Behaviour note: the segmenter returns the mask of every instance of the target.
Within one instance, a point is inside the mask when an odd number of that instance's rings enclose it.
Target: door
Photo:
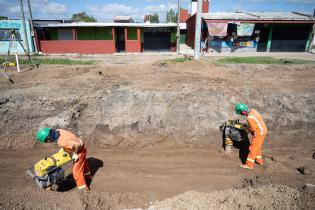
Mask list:
[[[170,42],[171,36],[170,32],[149,31],[145,31],[144,34],[144,51],[170,51]]]
[[[115,28],[115,33],[116,41],[115,39],[116,51],[119,52],[124,52],[125,50],[125,35],[124,28]]]

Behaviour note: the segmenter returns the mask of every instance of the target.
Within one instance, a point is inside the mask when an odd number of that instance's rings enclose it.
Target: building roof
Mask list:
[[[115,15],[114,20],[128,20],[132,19],[131,16],[116,16]]]
[[[233,12],[231,13],[204,13],[203,12],[202,17],[207,20],[269,20],[278,21],[276,20],[283,21],[310,21],[315,20],[311,15],[295,12]]]
[[[93,22],[75,22],[73,23],[63,23],[49,24],[42,27],[46,27],[58,28],[67,27],[146,27],[150,28],[155,27],[175,27],[178,25],[175,23],[111,23]]]
[[[115,16],[114,18],[114,22],[126,22],[133,23],[134,22],[132,18],[130,17],[132,16]]]

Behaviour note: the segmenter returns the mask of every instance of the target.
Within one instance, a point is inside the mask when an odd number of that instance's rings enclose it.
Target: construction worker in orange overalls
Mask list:
[[[266,126],[261,115],[254,109],[249,110],[248,106],[242,103],[238,103],[235,107],[236,113],[241,115],[246,116],[250,131],[253,136],[249,148],[249,153],[245,164],[240,165],[241,168],[249,169],[253,169],[255,161],[258,165],[263,165],[262,152],[262,147],[263,143],[268,131]]]
[[[72,133],[68,131],[60,129],[44,128],[40,128],[36,134],[36,138],[42,143],[57,143],[59,147],[63,148],[63,150],[69,153],[74,161],[73,170],[73,176],[77,185],[78,189],[82,189],[89,190],[89,189],[86,183],[86,179],[92,179],[92,177],[89,166],[86,159],[87,151],[86,146],[81,139]]]

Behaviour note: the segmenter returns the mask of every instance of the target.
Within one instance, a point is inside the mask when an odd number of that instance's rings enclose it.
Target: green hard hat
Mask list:
[[[50,128],[46,128],[48,127],[44,128],[41,128],[37,131],[36,136],[37,140],[41,142],[42,143],[46,142],[45,141],[45,140],[49,134],[50,130]]]
[[[238,103],[237,105],[236,103],[235,110],[237,114],[240,114],[244,111],[248,111],[248,106],[242,103]]]

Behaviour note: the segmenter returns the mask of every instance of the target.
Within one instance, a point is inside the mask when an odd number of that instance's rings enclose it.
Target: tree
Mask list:
[[[0,20],[8,20],[8,17],[4,16],[0,16]]]
[[[175,13],[173,9],[171,9],[167,11],[166,16],[166,21],[167,23],[171,22],[176,23],[177,21],[178,16],[177,13]]]
[[[84,12],[80,12],[82,13],[77,13],[73,14],[71,20],[75,22],[97,22],[97,20],[93,17],[88,15]]]
[[[156,13],[154,13],[154,14],[150,16],[150,22],[153,23],[159,23],[159,15]]]

